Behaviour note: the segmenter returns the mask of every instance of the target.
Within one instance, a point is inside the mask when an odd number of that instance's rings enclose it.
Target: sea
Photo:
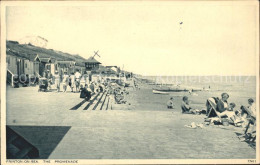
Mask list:
[[[191,100],[193,104],[199,109],[205,107],[206,100],[210,97],[217,97],[221,98],[221,94],[225,92],[229,94],[229,98],[228,102],[230,103],[232,102],[236,104],[236,108],[238,108],[242,105],[248,105],[248,99],[252,98],[256,101],[256,76],[143,76],[142,79],[147,79],[154,82],[155,84],[159,84],[163,86],[171,86],[178,85],[187,87],[191,87],[205,89],[207,90],[203,91],[199,91],[190,96],[187,92],[172,92],[168,95],[153,94],[152,89],[157,85],[151,85],[147,89],[143,89],[140,93],[141,97],[140,98],[140,105],[144,105],[138,108],[142,109],[155,109],[164,109],[166,101],[172,96],[180,100],[184,96],[188,96]],[[157,108],[151,108],[155,106]]]

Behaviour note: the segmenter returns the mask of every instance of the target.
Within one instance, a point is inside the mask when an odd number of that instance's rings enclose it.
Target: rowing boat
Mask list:
[[[155,94],[165,94],[166,95],[170,93],[168,92],[156,90],[151,91]]]

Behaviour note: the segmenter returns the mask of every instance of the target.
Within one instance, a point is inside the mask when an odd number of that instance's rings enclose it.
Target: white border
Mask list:
[[[53,2],[40,1],[36,2],[36,1],[1,1],[1,65],[1,158],[2,164],[6,162],[6,148],[5,144],[6,134],[6,127],[5,129],[6,121],[6,71],[6,39],[5,12],[5,7],[8,6],[56,6],[54,5],[61,6],[89,6],[106,4],[111,4],[113,1],[87,1],[89,2],[81,1],[51,1]],[[214,164],[218,163],[221,164],[225,163],[240,164],[253,164],[252,162],[248,162],[248,159],[113,159],[115,160],[107,159],[98,160],[96,159],[87,160],[81,159],[77,159],[79,164],[131,164],[135,163],[140,164],[188,164]],[[196,1],[188,1],[182,2],[178,1],[174,1],[174,5],[181,5],[189,3],[192,5],[205,5],[205,3],[210,3],[206,5],[219,5],[220,3],[224,5],[252,5],[256,6],[256,21],[259,21],[259,1],[217,1],[219,2],[213,1],[208,2]],[[256,73],[257,87],[256,91],[257,121],[259,121],[259,64],[259,22],[256,22]],[[257,147],[256,152],[256,164],[259,163],[259,132],[255,143]],[[150,5],[159,5],[162,3],[167,3],[171,4],[173,1],[165,1],[161,2],[155,1],[149,1],[149,6]],[[137,2],[121,1],[115,1],[119,5],[124,5],[136,3]],[[52,163],[43,163],[43,160],[38,160],[39,163],[44,164],[56,164],[53,159],[48,159]],[[147,1],[141,1],[137,3],[148,3]],[[259,130],[259,122],[257,124],[257,130]],[[28,163],[18,163],[21,164],[30,164]],[[6,164],[11,164],[10,162]],[[31,164],[36,164],[35,162]]]

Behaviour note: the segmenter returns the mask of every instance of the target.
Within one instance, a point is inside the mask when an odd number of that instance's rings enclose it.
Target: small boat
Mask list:
[[[162,94],[166,95],[170,93],[168,92],[156,90],[151,91],[155,94]]]
[[[190,92],[188,91],[192,92],[195,92],[202,91],[202,89],[193,87],[177,86],[167,86],[163,85],[165,86],[161,86],[153,88],[153,90],[159,91],[162,92]]]

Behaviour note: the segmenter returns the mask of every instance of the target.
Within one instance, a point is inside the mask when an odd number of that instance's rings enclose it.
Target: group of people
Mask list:
[[[190,106],[190,101],[188,97],[184,96],[182,99],[181,109],[183,114],[193,114],[197,112],[198,111],[205,113],[208,117],[208,119],[213,119],[209,121],[211,121],[217,123],[217,122],[221,123],[225,119],[230,123],[237,127],[241,127],[246,128],[246,129],[245,133],[251,135],[255,133],[256,125],[256,108],[254,99],[250,98],[248,100],[248,105],[244,106],[241,106],[240,109],[236,109],[236,104],[232,102],[233,103],[228,103],[229,94],[225,93],[221,93],[221,99],[220,99],[216,97],[210,98],[212,99],[214,103],[210,103],[208,100],[206,103],[207,110],[199,110],[195,109]],[[173,97],[172,97],[168,100],[167,104],[167,108],[170,109],[176,108],[174,106]]]
[[[229,95],[226,93],[222,93],[221,95],[221,99],[215,98],[216,102],[216,107],[215,116],[217,116],[220,118],[226,118],[236,126],[240,126],[245,127],[252,118],[255,119],[256,117],[256,110],[255,101],[251,98],[248,99],[248,105],[244,106],[241,106],[240,109],[236,109],[236,104],[232,102],[233,103],[228,103],[228,101]],[[209,113],[208,111],[208,116],[211,117]]]
[[[80,98],[83,98],[87,100],[87,101],[90,100],[91,96],[97,92],[101,92],[106,91],[108,95],[113,95],[114,97],[115,102],[119,104],[123,104],[126,102],[124,98],[124,96],[128,94],[130,92],[126,91],[125,87],[121,87],[118,83],[109,81],[102,78],[102,80],[92,81],[87,81],[88,77],[85,74],[81,75],[77,69],[75,73],[68,74],[65,70],[61,75],[57,70],[54,75],[48,74],[49,73],[48,71],[45,75],[44,73],[44,78],[47,79],[49,87],[50,86],[54,84],[54,85],[57,90],[57,93],[61,91],[66,92],[69,85],[71,92],[80,92]]]
[[[196,109],[191,108],[190,103],[190,101],[188,97],[186,96],[185,95],[182,99],[181,110],[182,108],[182,113],[191,114],[195,114],[199,112],[201,112],[199,113],[203,112]],[[175,107],[174,102],[174,98],[172,97],[168,100],[167,104],[167,108],[170,109],[174,109]]]
[[[63,74],[61,74],[57,71],[55,71],[54,75],[49,74],[44,72],[43,78],[44,77],[48,79],[48,82],[50,87],[53,83],[54,84],[57,90],[57,92],[60,92],[61,90],[61,86],[63,87],[62,91],[65,92],[67,91],[67,87],[69,86],[71,90],[71,92],[79,92],[80,88],[80,81],[82,77],[81,73],[79,73],[79,69],[78,71],[77,69],[75,73],[68,74],[68,72],[66,71],[63,72]]]

